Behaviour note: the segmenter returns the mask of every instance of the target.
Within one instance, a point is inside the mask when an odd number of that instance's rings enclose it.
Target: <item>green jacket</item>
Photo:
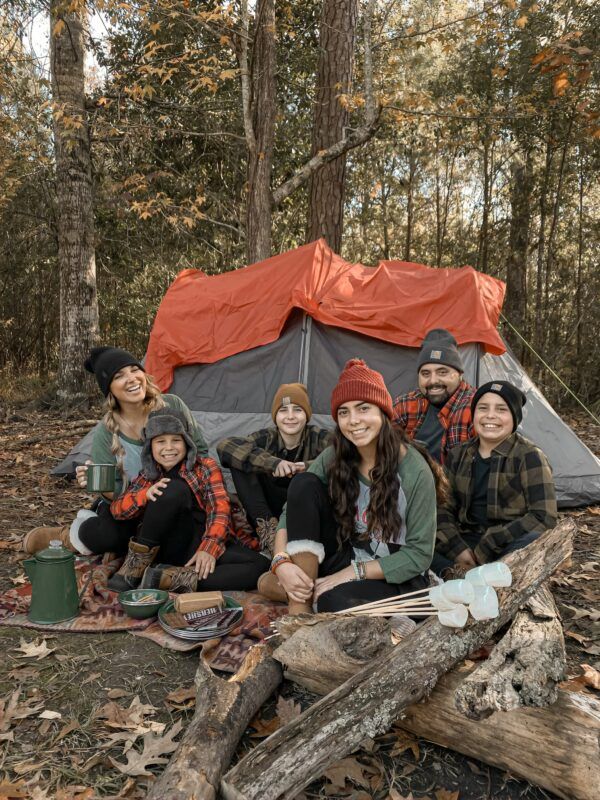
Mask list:
[[[490,524],[487,530],[480,530],[481,538],[474,551],[480,564],[495,560],[510,543],[529,532],[542,532],[555,526],[557,519],[555,489],[550,466],[544,453],[531,442],[518,434],[514,433],[492,450],[487,499],[487,517]],[[468,547],[461,535],[462,530],[477,531],[477,527],[469,518],[473,488],[472,469],[480,441],[476,438],[454,448],[449,453],[444,466],[452,489],[447,505],[438,509],[438,527],[436,550],[451,560]]]
[[[433,556],[436,532],[436,495],[433,475],[426,461],[416,449],[408,445],[406,455],[398,462],[398,472],[401,488],[406,498],[406,542],[397,552],[378,559],[387,582],[397,584],[402,583],[421,574],[429,568]],[[307,471],[317,475],[325,485],[328,485],[328,473],[334,452],[332,447],[328,447],[313,463]],[[286,528],[286,508],[284,507],[279,524],[279,528]]]

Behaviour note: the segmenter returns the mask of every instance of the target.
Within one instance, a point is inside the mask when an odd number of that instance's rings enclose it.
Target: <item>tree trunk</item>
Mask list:
[[[546,243],[546,226],[548,193],[553,155],[552,135],[554,126],[552,124],[546,145],[545,164],[540,191],[539,208],[539,226],[536,279],[535,306],[535,346],[539,351],[543,346],[543,313],[544,279],[545,275],[544,270]]]
[[[348,120],[348,109],[340,100],[340,95],[349,95],[352,89],[353,68],[358,10],[358,0],[324,0],[320,28],[320,44],[312,138],[312,156],[343,139]],[[345,153],[324,166],[312,175],[309,186],[309,218],[307,230],[307,242],[324,237],[332,249],[339,253],[341,249],[345,189],[346,157]]]
[[[524,156],[520,151],[515,155],[511,167],[511,217],[509,239],[509,247],[506,266],[506,288],[505,311],[507,318],[522,336],[527,336],[527,266],[531,212],[531,199],[533,184],[533,174],[531,153],[528,149]],[[510,344],[520,361],[524,363],[525,349],[523,343],[509,328],[506,334]]]
[[[468,718],[477,720],[487,718],[497,710],[510,711],[522,706],[534,706],[541,707],[555,703],[558,693],[558,683],[565,677],[566,657],[562,627],[552,595],[546,586],[542,586],[538,592],[514,618],[510,628],[485,661],[463,682],[456,695],[456,708]]]
[[[424,703],[415,703],[396,724],[417,736],[504,770],[542,787],[567,800],[597,800],[600,781],[600,701],[589,695],[574,693],[559,689],[556,703],[544,708],[522,708],[506,713],[497,713],[482,721],[470,721],[455,708],[455,696],[464,681],[465,672],[455,671],[443,676],[431,695]]]
[[[239,740],[253,716],[282,680],[281,667],[272,657],[268,647],[259,645],[250,650],[240,670],[228,680],[217,677],[201,659],[195,678],[196,692],[196,710],[173,757],[148,794],[147,800],[215,800],[222,772],[228,766]]]
[[[405,261],[410,261],[414,223],[414,182],[416,174],[416,160],[412,146],[408,151],[408,161],[409,167],[407,193],[407,223],[404,252],[403,257]]]
[[[275,0],[261,0],[257,5],[251,80],[251,94],[250,111],[253,141],[248,150],[247,241],[247,263],[253,263],[271,257],[271,224],[272,206],[271,183],[276,109],[276,85],[275,81],[276,49]]]
[[[84,7],[74,13],[63,13],[65,5],[57,0],[50,2],[51,77],[52,85],[56,179],[58,259],[60,275],[60,349],[58,383],[59,397],[71,401],[85,395],[90,380],[82,367],[91,346],[96,343],[98,334],[98,307],[97,300],[90,140],[85,105],[84,82],[84,27],[87,19]]]
[[[571,553],[574,522],[566,520],[524,549],[505,557],[513,573],[513,588],[499,592],[499,616],[492,620],[469,624],[465,629],[457,630],[442,627],[436,619],[432,619],[392,650],[371,663],[293,721],[260,744],[225,775],[221,783],[221,790],[226,800],[271,800],[293,797],[310,781],[321,775],[329,763],[352,752],[364,738],[373,737],[388,729],[404,710],[430,693],[440,677],[480,646],[513,617],[516,612]]]
[[[492,151],[493,145],[490,139],[490,132],[487,127],[484,134],[483,149],[483,188],[482,211],[482,219],[479,236],[478,259],[477,269],[487,274],[488,268],[489,240],[489,219],[491,204],[492,164]]]

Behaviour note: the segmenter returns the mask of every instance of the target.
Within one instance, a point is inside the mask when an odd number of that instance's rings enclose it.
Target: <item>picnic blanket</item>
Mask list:
[[[215,669],[234,673],[241,665],[249,648],[269,634],[271,622],[288,612],[286,605],[269,601],[256,593],[231,591],[227,593],[243,606],[244,614],[240,624],[225,637],[204,642],[190,642],[173,637],[165,631],[154,617],[146,620],[134,620],[127,616],[118,603],[117,594],[105,588],[108,579],[119,567],[123,560],[98,557],[90,558],[77,558],[75,568],[79,592],[85,586],[80,605],[80,613],[76,618],[53,624],[40,624],[31,622],[27,617],[31,599],[32,584],[26,582],[0,595],[0,625],[29,628],[47,631],[57,631],[79,633],[104,633],[126,631],[149,639],[162,647],[183,652],[202,647],[207,662]]]

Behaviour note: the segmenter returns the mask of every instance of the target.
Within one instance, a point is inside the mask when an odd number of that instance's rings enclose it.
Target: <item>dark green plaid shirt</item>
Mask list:
[[[276,426],[259,430],[246,437],[230,437],[221,441],[217,446],[217,450],[221,463],[224,467],[233,468],[247,472],[261,472],[272,473],[281,460],[288,460],[288,452]],[[296,451],[293,461],[304,462],[308,466],[331,442],[332,431],[312,425],[306,425],[297,448],[293,448],[290,452]]]
[[[472,473],[474,460],[478,449],[478,439],[473,439],[452,449],[446,458],[445,469],[450,482],[451,496],[447,504],[438,509],[437,551],[452,560],[468,547],[460,532],[481,532],[481,538],[475,549],[475,555],[479,563],[486,563],[496,559],[509,544],[529,532],[542,532],[557,525],[557,509],[554,484],[551,469],[545,454],[531,442],[515,433],[492,450],[487,498],[487,529],[478,526],[469,517],[474,483]]]

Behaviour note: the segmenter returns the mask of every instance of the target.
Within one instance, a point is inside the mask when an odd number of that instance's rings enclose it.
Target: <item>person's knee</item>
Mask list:
[[[353,597],[345,584],[341,584],[319,596],[317,603],[317,612],[322,613],[334,613],[352,607],[361,603],[361,600]],[[363,602],[367,602],[365,599]]]
[[[187,484],[182,480],[170,480],[161,491],[162,493],[156,497],[155,504],[162,509],[167,508],[175,510],[188,507],[190,505],[191,491]],[[150,502],[149,506],[153,505]]]
[[[312,473],[299,473],[294,476],[290,482],[287,494],[287,505],[297,503],[303,504],[312,499],[319,494],[326,488],[318,476]]]

